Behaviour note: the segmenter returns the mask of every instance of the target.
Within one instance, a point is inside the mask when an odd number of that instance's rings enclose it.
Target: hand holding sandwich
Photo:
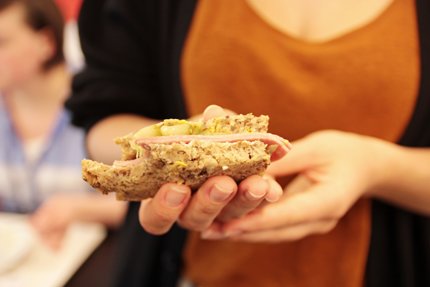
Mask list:
[[[430,214],[428,194],[430,152],[426,149],[407,148],[366,136],[336,131],[320,131],[293,143],[294,147],[289,155],[274,163],[268,168],[268,173],[274,176],[297,175],[293,181],[285,188],[282,198],[273,204],[264,205],[253,212],[224,224],[221,229],[219,225],[209,228],[203,235],[207,238],[217,239],[224,238],[253,242],[275,242],[295,240],[314,234],[326,233],[333,229],[337,223],[349,210],[360,197],[374,197],[391,202],[423,214]]]
[[[282,189],[280,185],[272,179],[262,177],[257,175],[253,175],[244,180],[238,185],[231,177],[225,176],[218,176],[212,177],[201,186],[195,194],[191,195],[191,189],[185,185],[171,184],[171,183],[163,185],[153,198],[142,201],[139,216],[140,221],[144,229],[153,234],[162,234],[168,231],[173,224],[177,222],[185,228],[192,230],[202,231],[206,230],[209,226],[219,224],[214,222],[226,221],[233,218],[237,218],[253,210],[266,200],[272,202],[278,201],[282,194]],[[216,106],[209,106],[202,115],[203,119],[205,120],[233,113]]]
[[[142,201],[142,207],[140,211],[140,219],[143,227],[152,234],[164,234],[177,221],[185,228],[202,231],[209,227],[214,221],[221,222],[242,216],[257,207],[265,200],[274,202],[280,198],[283,189],[274,181],[265,179],[261,176],[271,162],[284,156],[290,149],[289,142],[276,135],[268,133],[268,116],[235,115],[216,106],[210,106],[197,121],[191,121],[168,119],[159,123],[147,125],[137,131],[116,139],[116,143],[121,146],[122,155],[120,160],[116,160],[110,165],[91,160],[82,160],[83,177],[90,184],[104,193],[114,192],[118,200],[135,201]]]
[[[231,238],[237,240],[270,242],[277,241],[295,240],[313,234],[330,232],[360,197],[370,196],[393,202],[407,208],[426,214],[430,214],[428,199],[426,195],[430,171],[427,166],[430,159],[428,150],[401,147],[375,138],[337,131],[321,131],[310,135],[294,143],[294,148],[289,155],[271,164],[264,176],[257,172],[234,181],[235,172],[240,172],[242,166],[238,166],[233,173],[202,177],[195,189],[190,188],[195,182],[189,179],[199,178],[195,172],[184,178],[185,184],[167,183],[159,187],[149,198],[142,201],[139,216],[140,221],[144,229],[153,234],[164,234],[176,222],[188,229],[202,231],[202,236],[208,239],[220,239]],[[203,115],[203,119],[208,120],[224,114],[224,110],[216,106],[210,106]],[[260,171],[264,171],[270,161],[259,158],[255,163],[254,153],[250,160],[245,160],[247,167],[258,166]],[[295,179],[283,189],[271,176],[275,177],[296,175]],[[120,197],[133,199],[133,193],[122,193]],[[225,157],[234,157],[236,150]],[[120,167],[117,175],[121,176],[123,172]],[[151,181],[144,179],[144,185]],[[115,185],[106,189],[116,189]],[[266,200],[272,204],[265,204]]]

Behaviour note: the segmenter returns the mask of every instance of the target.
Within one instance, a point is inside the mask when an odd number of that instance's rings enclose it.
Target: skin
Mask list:
[[[49,136],[67,95],[70,87],[70,76],[64,63],[55,66],[46,71],[42,68],[44,63],[52,57],[56,49],[50,30],[33,31],[27,24],[25,20],[25,8],[19,4],[13,4],[0,12],[0,90],[3,95],[8,109],[11,115],[14,127],[20,139],[24,143],[36,138],[45,138]],[[121,223],[125,213],[126,207],[125,203],[114,201],[110,198],[103,197],[97,194],[89,194],[81,195],[60,193],[53,196],[43,203],[30,218],[31,223],[44,241],[51,247],[55,249],[59,248],[65,233],[69,225],[76,221],[89,221],[98,222],[113,228]]]
[[[50,247],[55,250],[61,248],[61,244],[69,226],[76,222],[97,222],[111,228],[116,228],[121,225],[125,212],[125,203],[116,201],[112,196],[101,196],[98,194],[77,194],[75,195],[60,193],[54,195],[43,203],[30,218],[31,225],[33,225],[43,241]]]
[[[227,239],[254,242],[275,242],[297,240],[309,235],[329,232],[359,198],[368,197],[379,198],[416,212],[430,215],[430,199],[428,187],[430,183],[430,149],[406,148],[374,138],[338,131],[319,131],[293,143],[293,149],[286,157],[270,166],[265,176],[252,176],[237,184],[227,177],[212,177],[193,196],[187,187],[170,183],[163,186],[153,198],[142,201],[139,214],[139,219],[143,228],[153,234],[165,234],[175,222],[188,229],[201,232],[203,239]],[[263,1],[248,0],[249,5],[272,25],[302,40],[316,43],[330,40],[365,25],[375,19],[393,1],[389,0],[372,1]],[[106,144],[114,137],[154,123],[151,119],[127,115],[118,115],[103,120],[92,129],[88,138],[89,150],[96,160],[111,162],[120,156],[115,147]],[[220,106],[209,106],[203,113],[203,119],[226,113]],[[275,181],[277,176],[296,175],[295,179],[284,188]],[[288,17],[281,16],[290,11],[295,11]]]
[[[207,232],[212,239],[230,237],[235,240],[272,242],[296,240],[312,234],[326,233],[334,228],[338,222],[360,197],[370,197],[382,199],[409,210],[426,215],[430,215],[429,202],[430,171],[429,167],[430,149],[416,149],[403,147],[374,138],[337,131],[321,131],[312,134],[294,143],[291,153],[281,160],[272,164],[267,172],[273,176],[298,175],[284,190],[282,198],[276,203],[262,206],[252,213],[223,225],[222,230],[218,227]]]
[[[430,159],[430,149],[416,149],[403,147],[374,138],[338,131],[319,131],[293,143],[292,152],[279,161],[272,163],[267,172],[271,177],[264,178],[256,176],[250,177],[237,186],[228,177],[217,177],[207,181],[191,199],[188,188],[169,184],[164,186],[154,198],[141,203],[140,222],[145,229],[154,234],[164,234],[175,221],[185,228],[202,232],[202,237],[208,239],[223,239],[230,238],[236,240],[270,242],[296,240],[309,235],[329,232],[360,197],[372,197],[382,199],[422,214],[430,215],[428,188],[430,181],[430,170],[428,166]],[[282,189],[272,177],[298,175],[291,183]],[[209,194],[228,190],[234,197],[226,197],[220,202],[211,201]],[[169,204],[169,198],[179,194],[184,196],[173,204]],[[250,194],[259,193],[261,196],[252,200]],[[273,196],[268,204],[263,204],[264,198],[268,201],[268,195]],[[221,190],[216,190],[215,186],[223,186]]]
[[[378,17],[394,0],[365,0],[361,1],[349,0],[271,0],[264,1],[256,0],[246,0],[249,6],[261,17],[269,24],[284,33],[292,36],[302,41],[316,43],[329,41],[361,27]]]
[[[177,221],[186,228],[203,231],[209,227],[213,222],[226,221],[251,211],[265,200],[272,202],[278,201],[282,194],[282,188],[274,181],[258,176],[249,177],[238,186],[230,177],[221,176],[211,178],[192,196],[189,187],[173,184],[167,184],[161,188],[154,198],[142,201],[140,211],[140,220],[144,228],[149,232],[155,234],[164,234]],[[121,156],[117,147],[112,143],[112,138],[141,128],[146,125],[154,124],[156,121],[131,115],[116,115],[101,121],[91,129],[87,138],[88,148],[90,155],[94,160],[109,163]],[[217,106],[209,106],[200,117],[205,119],[231,113]]]
[[[319,131],[293,143],[293,149],[288,155],[270,166],[265,177],[253,176],[236,185],[232,179],[227,177],[212,177],[192,196],[188,187],[168,183],[162,187],[154,198],[142,201],[139,216],[143,228],[153,234],[165,234],[175,222],[188,229],[202,232],[202,237],[208,239],[225,239],[268,242],[296,240],[309,235],[329,232],[360,197],[374,197],[389,201],[402,207],[423,214],[430,215],[428,188],[430,181],[430,170],[427,165],[430,160],[430,153],[428,149],[416,149],[403,147],[374,138],[338,131]],[[281,187],[273,178],[292,174],[298,175],[287,187]],[[223,114],[223,109],[217,106],[209,106],[202,117],[211,117]]]

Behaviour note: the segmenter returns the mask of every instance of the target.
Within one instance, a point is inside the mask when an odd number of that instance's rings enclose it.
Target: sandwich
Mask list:
[[[109,165],[87,159],[82,160],[82,171],[83,179],[93,187],[105,194],[115,191],[117,200],[132,201],[138,201],[154,196],[160,187],[167,182],[187,185],[193,190],[197,189],[211,176],[226,175],[232,177],[237,183],[252,175],[262,175],[271,162],[280,158],[287,154],[292,145],[280,136],[268,133],[269,116],[256,116],[249,114],[245,115],[233,115],[213,118],[206,121],[192,121],[173,119],[168,119],[114,140],[121,147],[122,158]]]

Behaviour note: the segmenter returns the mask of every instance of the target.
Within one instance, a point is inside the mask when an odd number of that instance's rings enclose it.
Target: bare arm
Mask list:
[[[286,157],[280,161],[273,163],[269,169],[276,176],[280,175],[298,173],[315,174],[315,172],[331,175],[337,174],[340,178],[349,178],[351,183],[355,180],[354,189],[361,189],[356,195],[378,198],[417,212],[430,215],[430,148],[411,148],[401,146],[375,138],[348,133],[332,131],[324,131],[316,133],[297,142],[294,146],[294,150]]]
[[[113,228],[114,229],[120,226],[123,221],[125,214],[127,206],[127,202],[119,201],[115,200],[113,195],[106,196],[95,193],[80,198],[76,198],[76,206],[74,220],[79,221],[93,222],[97,222],[102,224],[109,228]]]
[[[135,115],[124,114],[122,115],[117,115],[106,118],[95,125],[90,131],[87,137],[87,147],[90,157],[95,160],[109,164],[120,158],[120,150],[114,142],[114,138],[125,135],[131,132],[138,130],[147,125],[156,123],[158,121]]]
[[[386,144],[385,154],[381,157],[386,160],[380,162],[385,165],[379,168],[382,172],[375,189],[370,191],[370,195],[380,198],[414,211],[428,215],[430,215],[430,148],[411,148],[403,147],[392,144]]]
[[[269,173],[275,176],[296,174],[295,179],[285,187],[283,198],[274,204],[264,206],[258,211],[226,224],[221,234],[213,234],[212,239],[230,235],[238,240],[270,242],[275,241],[295,240],[312,234],[325,233],[333,229],[338,222],[360,197],[378,198],[414,212],[430,216],[430,149],[408,148],[374,138],[348,133],[333,131],[321,131],[293,143],[294,148],[289,155],[269,167]]]
[[[114,229],[120,226],[124,219],[127,206],[125,202],[116,201],[109,196],[103,196],[98,193],[72,194],[63,193],[58,193],[46,200],[36,211],[31,217],[30,221],[43,240],[52,248],[57,249],[60,247],[64,236],[69,226],[75,222],[94,222],[102,224],[109,228]]]

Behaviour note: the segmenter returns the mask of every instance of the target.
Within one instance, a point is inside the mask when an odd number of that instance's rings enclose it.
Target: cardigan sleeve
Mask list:
[[[84,127],[88,129],[98,121],[110,115],[122,113],[130,113],[142,115],[153,118],[159,118],[162,108],[162,104],[160,100],[160,87],[156,61],[158,56],[156,47],[157,35],[153,21],[156,1],[128,0],[93,0],[84,1],[78,23],[82,49],[85,57],[85,69],[74,77],[72,88],[72,94],[66,102],[66,106],[73,114],[72,122],[76,125]]]
[[[86,0],[83,4],[79,20],[79,26],[82,49],[86,59],[86,68],[74,78],[72,94],[65,106],[72,111],[74,124],[90,129],[98,121],[110,115],[121,113],[132,113],[154,118],[174,117],[179,118],[186,116],[180,80],[180,56],[194,12],[196,0]],[[182,267],[182,248],[187,232],[175,225],[170,232],[162,236],[154,236],[147,233],[141,228],[138,218],[139,203],[130,203],[126,219],[119,232],[119,250],[112,276],[112,286],[177,286],[176,282]]]

